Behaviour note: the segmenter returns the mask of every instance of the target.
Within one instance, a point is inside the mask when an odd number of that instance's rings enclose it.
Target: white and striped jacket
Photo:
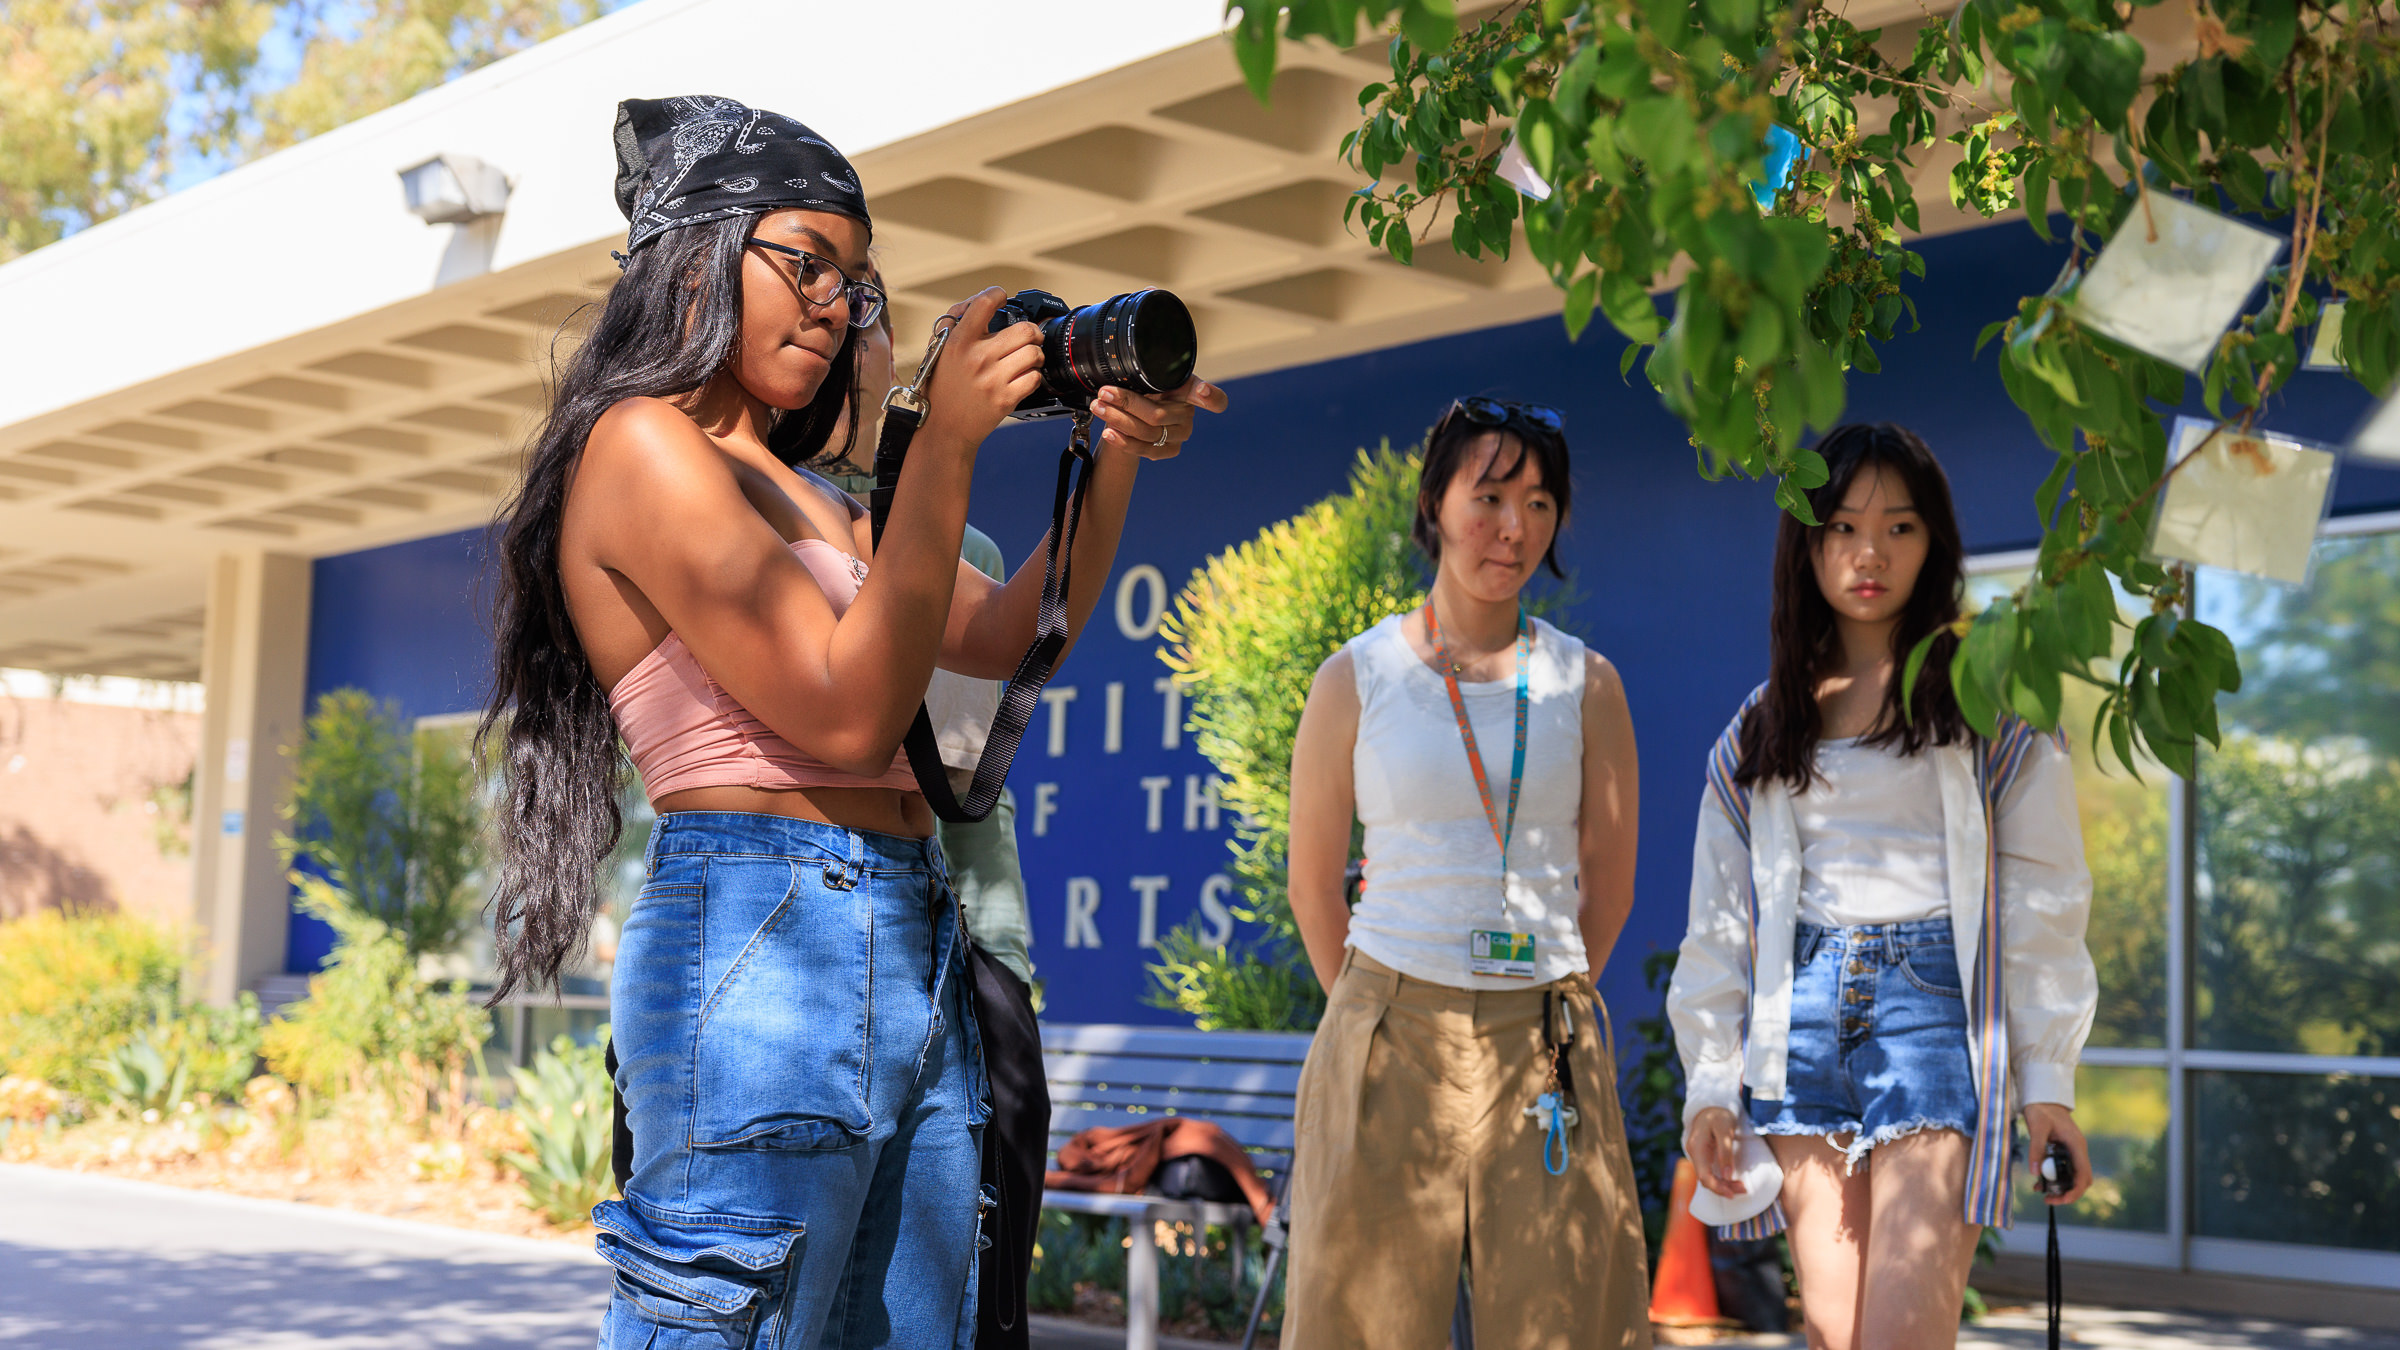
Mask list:
[[[2096,1011],[2098,977],[2084,940],[2093,886],[2084,858],[2071,761],[2062,740],[2005,717],[1995,740],[1923,750],[1935,761],[1946,822],[1949,905],[1959,969],[1968,982],[1969,1038],[1979,1102],[1979,1136],[1970,1163],[1967,1216],[1972,1222],[2007,1226],[2008,1121],[2024,1102],[2074,1103],[2074,1071]],[[1668,1008],[1686,1078],[1685,1122],[1712,1105],[1744,1117],[1744,1094],[1780,1101],[1785,1089],[1798,898],[1802,879],[1801,845],[1789,788],[1777,779],[1745,789],[1733,781],[1742,716],[1764,691],[1752,693],[1712,753],[1696,834],[1688,927],[1668,996]],[[1764,1230],[1781,1226],[1772,1210]]]

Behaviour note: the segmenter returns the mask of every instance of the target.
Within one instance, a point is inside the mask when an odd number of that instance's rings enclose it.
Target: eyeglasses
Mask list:
[[[1437,434],[1447,425],[1452,417],[1462,417],[1472,425],[1503,428],[1514,425],[1556,435],[1563,433],[1564,417],[1558,409],[1546,405],[1505,401],[1479,396],[1456,399],[1434,426]]]
[[[838,297],[847,297],[849,309],[849,325],[854,328],[867,328],[875,322],[886,302],[885,294],[873,283],[849,278],[837,264],[816,254],[753,237],[746,242],[798,260],[795,278],[797,292],[810,303],[821,306],[830,305]]]

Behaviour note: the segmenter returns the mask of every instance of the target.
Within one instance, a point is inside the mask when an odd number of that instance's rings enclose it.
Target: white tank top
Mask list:
[[[1893,747],[1864,747],[1856,738],[1821,739],[1816,753],[1820,780],[1792,799],[1802,854],[1803,873],[1797,915],[1806,923],[1834,927],[1910,922],[1949,914],[1945,820],[1937,772],[1931,753],[1903,756]]]
[[[1475,785],[1443,678],[1412,651],[1394,615],[1348,643],[1361,709],[1353,762],[1357,814],[1365,829],[1365,882],[1350,921],[1348,945],[1409,977],[1463,989],[1511,989],[1560,979],[1587,967],[1580,931],[1579,828],[1583,765],[1582,710],[1586,656],[1583,642],[1536,618],[1530,670],[1526,765],[1504,883],[1499,849]],[[1505,821],[1514,736],[1514,673],[1503,680],[1460,684],[1497,809]],[[1469,973],[1468,936],[1477,929],[1535,934],[1535,974],[1531,980]]]

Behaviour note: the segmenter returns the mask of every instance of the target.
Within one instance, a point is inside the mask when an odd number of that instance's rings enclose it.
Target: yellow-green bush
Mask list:
[[[161,1007],[176,1008],[188,951],[176,933],[125,914],[69,914],[48,911],[0,924],[0,1072],[44,1081],[62,1091],[94,1101],[109,1098],[108,1075],[94,1063],[157,1023]]]
[[[443,1077],[456,1077],[490,1034],[490,1017],[463,989],[422,979],[406,939],[322,879],[295,873],[302,887],[301,907],[333,925],[339,939],[327,969],[310,980],[309,994],[264,1029],[261,1046],[271,1071],[323,1098],[365,1088],[421,1093]]]

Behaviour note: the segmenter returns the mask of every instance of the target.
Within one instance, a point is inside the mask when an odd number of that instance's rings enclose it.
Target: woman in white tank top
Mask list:
[[[1631,907],[1637,808],[1637,762],[1623,688],[1612,666],[1573,637],[1523,613],[1520,592],[1539,566],[1551,567],[1570,496],[1568,453],[1555,410],[1472,398],[1454,403],[1429,436],[1413,535],[1437,568],[1429,603],[1361,633],[1323,664],[1311,688],[1294,749],[1289,887],[1292,909],[1328,1003],[1299,1086],[1285,1343],[1319,1347],[1440,1347],[1452,1322],[1463,1268],[1477,1343],[1489,1346],[1649,1346],[1645,1245],[1617,1099],[1612,1045],[1590,972],[1606,960]],[[1364,827],[1364,885],[1353,909],[1343,894],[1355,823]]]

